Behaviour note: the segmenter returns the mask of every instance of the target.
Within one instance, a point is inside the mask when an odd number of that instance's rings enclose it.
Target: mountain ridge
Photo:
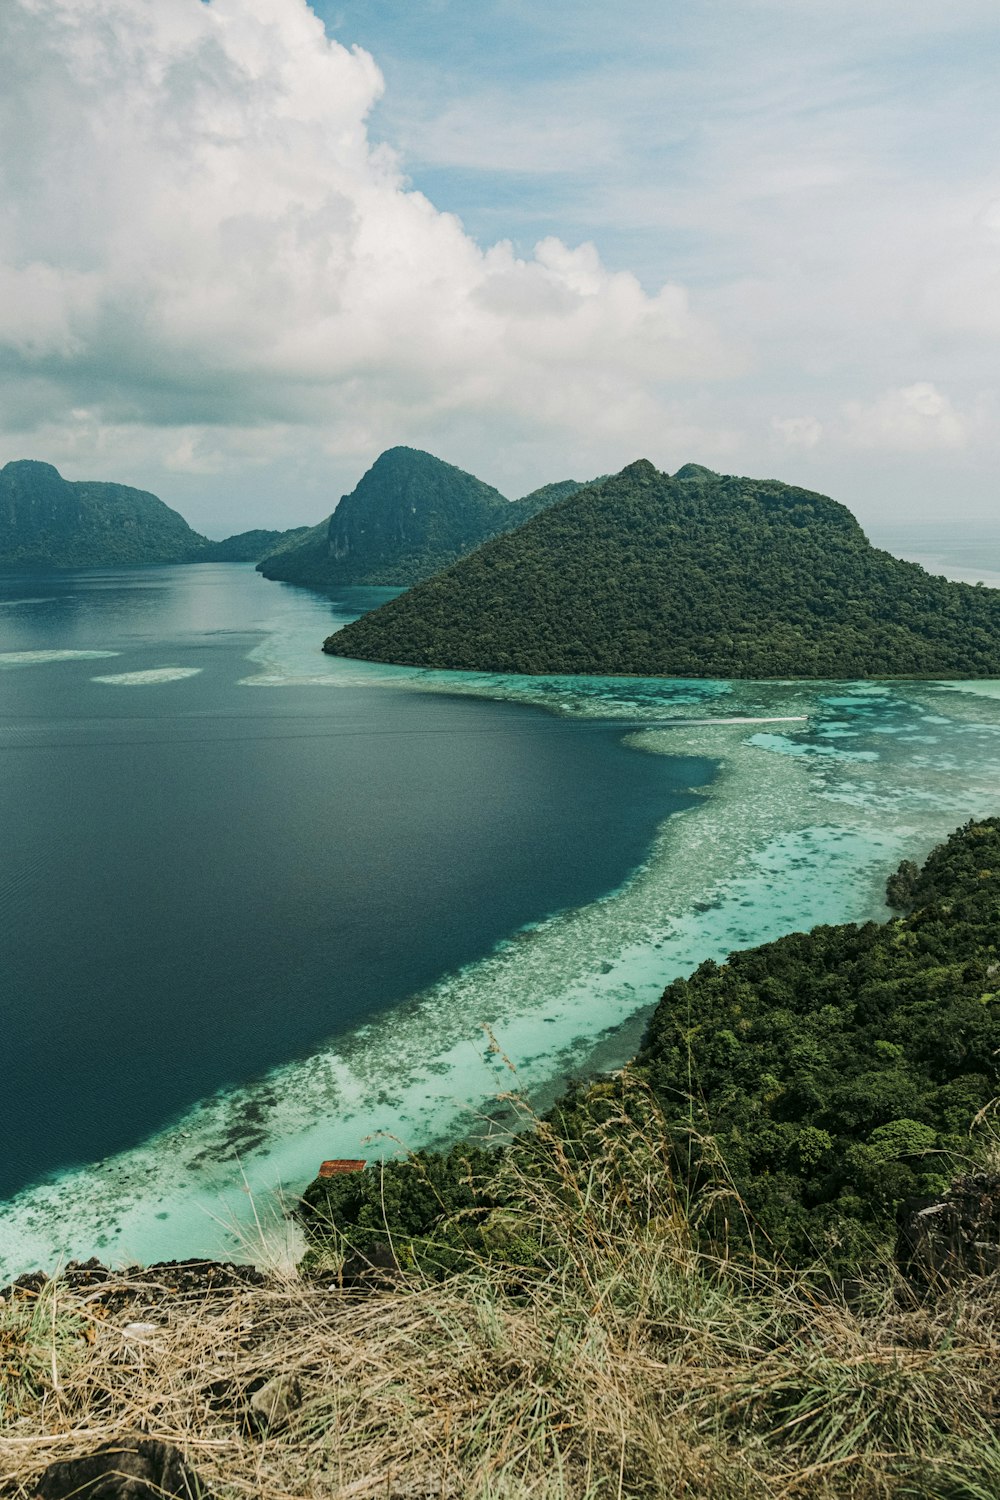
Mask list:
[[[193,530],[185,519],[153,493],[111,481],[67,481],[53,464],[35,459],[10,460],[0,471],[0,566],[12,568],[42,568],[69,569],[95,566],[138,565],[226,561],[255,562],[265,553],[300,536],[307,528],[301,527],[286,531],[252,530],[214,542]]]
[[[736,678],[967,677],[1000,675],[1000,592],[946,581],[871,546],[852,512],[829,497],[777,481],[718,475],[693,464],[671,477],[640,459],[609,479],[583,488],[327,639],[323,648],[331,654],[445,669],[523,673]]]
[[[316,587],[367,585],[406,586],[421,581],[468,554],[484,541],[517,526],[579,488],[577,481],[557,481],[513,502],[471,474],[420,449],[397,446],[382,452],[351,492],[343,497],[328,519],[314,527],[296,543],[276,549],[257,564],[264,577]]]
[[[208,545],[207,539],[192,530],[183,517],[150,492],[111,482],[66,480],[53,465],[37,460],[11,460],[0,472],[0,563],[6,566],[67,568],[119,564],[140,564],[188,561],[191,553]]]

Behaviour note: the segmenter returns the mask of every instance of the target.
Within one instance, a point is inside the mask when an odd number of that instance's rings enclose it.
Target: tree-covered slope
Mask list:
[[[10,567],[38,567],[71,568],[107,565],[166,563],[190,560],[206,546],[206,539],[193,531],[182,517],[150,493],[114,483],[66,481],[52,465],[30,460],[9,462],[0,472],[0,565]]]
[[[295,544],[282,547],[260,561],[259,568],[267,577],[312,586],[407,585],[425,578],[470,552],[487,539],[519,524],[578,487],[573,480],[546,486],[519,501],[510,502],[495,489],[462,470],[421,451],[398,446],[383,453],[350,494],[343,497],[329,520],[312,529]]]
[[[283,531],[256,529],[234,535],[215,542],[210,542],[191,560],[199,562],[257,562],[273,553],[276,548],[292,545],[301,540],[310,528],[302,526]]]
[[[257,570],[268,578],[301,584],[317,580],[327,563],[329,518],[313,526],[307,527],[298,535],[287,535],[266,552],[257,562]]]
[[[823,496],[777,482],[720,476],[690,464],[672,479],[642,460],[604,482],[586,487],[326,640],[325,649],[333,654],[432,667],[526,673],[578,673],[739,678],[1000,675],[1000,592],[939,579],[872,547],[847,508]]]
[[[614,1079],[575,1085],[537,1129],[496,1153],[468,1143],[386,1164],[380,1172],[316,1180],[305,1193],[305,1218],[314,1241],[322,1242],[332,1228],[362,1250],[389,1239],[400,1255],[414,1238],[432,1242],[426,1263],[449,1267],[466,1254],[509,1253],[518,1218],[529,1208],[525,1184],[539,1175],[539,1142],[558,1142],[558,1159],[575,1167],[588,1194],[600,1175],[591,1159],[594,1136],[626,1122],[649,1139],[662,1187],[696,1205],[705,1234],[714,1247],[747,1252],[752,1239],[795,1266],[821,1260],[841,1276],[884,1265],[892,1257],[898,1208],[911,1196],[940,1193],[954,1176],[978,1160],[972,1125],[1000,1091],[1000,818],[968,823],[931,854],[921,872],[908,863],[889,883],[890,899],[908,903],[905,913],[887,921],[819,927],[701,965],[690,978],[669,984],[651,1020],[634,1068]]]
[[[688,1161],[700,1159],[700,1138],[710,1135],[746,1205],[780,1251],[799,1261],[815,1250],[840,1263],[861,1259],[872,1242],[890,1247],[899,1203],[911,1195],[940,1191],[968,1153],[971,1121],[1000,1092],[1000,818],[969,823],[931,853],[921,872],[908,863],[887,887],[892,902],[906,901],[906,914],[886,923],[821,927],[732,955],[726,964],[704,963],[691,978],[668,986],[650,1023],[637,1061],[665,1109],[678,1123]]]
[[[505,517],[505,529],[513,529],[551,506],[584,488],[583,484],[577,481],[567,480],[549,483],[512,502]]]

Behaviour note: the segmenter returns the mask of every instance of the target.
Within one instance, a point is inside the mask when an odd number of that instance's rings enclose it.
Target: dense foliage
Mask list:
[[[727,965],[703,964],[692,977],[669,985],[649,1026],[637,1063],[669,1114],[688,1119],[682,1130],[692,1162],[701,1160],[700,1135],[710,1134],[752,1216],[782,1252],[799,1261],[814,1249],[840,1262],[860,1258],[868,1242],[883,1243],[892,1235],[896,1207],[903,1198],[941,1189],[968,1146],[972,1118],[997,1095],[1000,1031],[1000,819],[969,824],[931,854],[921,873],[908,862],[888,886],[893,900],[906,899],[908,914],[888,923],[823,927],[731,956]]]
[[[0,473],[0,566],[62,568],[179,562],[193,560],[207,544],[205,538],[194,532],[180,516],[152,494],[115,483],[65,481],[52,465],[29,460],[9,462]]]
[[[215,542],[209,542],[191,558],[193,562],[256,562],[272,553],[277,547],[290,545],[303,537],[310,528],[299,527],[284,531],[256,529],[234,535]]]
[[[580,487],[573,481],[553,483],[514,503],[472,475],[419,450],[399,446],[382,453],[351,494],[344,496],[328,520],[311,529],[297,544],[283,546],[263,559],[258,568],[269,578],[317,586],[376,585],[406,585],[424,579],[478,547],[485,540],[518,525]]]
[[[498,1159],[483,1147],[463,1141],[447,1152],[417,1151],[403,1161],[389,1160],[367,1170],[314,1179],[301,1199],[301,1213],[311,1238],[316,1245],[342,1234],[348,1248],[365,1254],[388,1240],[401,1260],[411,1259],[413,1241],[426,1239],[432,1226],[443,1220],[449,1223],[448,1233],[441,1236],[430,1258],[440,1269],[450,1269],[479,1239],[476,1216],[470,1211],[496,1207],[499,1195],[485,1185]]]
[[[749,1244],[750,1228],[776,1253],[797,1266],[820,1258],[834,1271],[846,1275],[891,1253],[897,1207],[910,1196],[940,1191],[970,1154],[969,1128],[1000,1087],[1000,818],[967,824],[930,856],[921,872],[907,864],[889,886],[897,900],[905,887],[906,914],[881,924],[825,926],[732,955],[724,966],[709,962],[667,988],[650,1024],[635,1067],[659,1111],[670,1154],[659,1169],[712,1206],[702,1221],[710,1240],[733,1249]],[[560,1160],[579,1165],[581,1181],[594,1169],[589,1140],[616,1118],[649,1107],[626,1074],[624,1080],[575,1087],[540,1126],[497,1154],[464,1144],[445,1156],[427,1152],[358,1177],[314,1184],[307,1195],[312,1235],[321,1242],[333,1226],[352,1243],[432,1241],[431,1263],[444,1264],[474,1244],[477,1254],[490,1253],[499,1213],[513,1224],[538,1161],[554,1153],[537,1149],[543,1135],[560,1142]]]
[[[514,529],[544,510],[584,488],[581,483],[571,480],[552,482],[542,486],[519,499],[509,503],[509,507],[503,518],[505,531]]]
[[[1000,592],[946,581],[872,547],[847,509],[828,498],[774,481],[721,477],[690,464],[672,479],[641,461],[601,484],[588,486],[328,639],[324,649],[333,654],[433,667],[523,673],[580,673],[740,678],[1000,675]]]

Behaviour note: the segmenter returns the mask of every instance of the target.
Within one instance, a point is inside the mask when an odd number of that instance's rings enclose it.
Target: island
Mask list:
[[[79,568],[205,562],[257,562],[262,556],[299,538],[308,529],[303,526],[289,530],[252,530],[215,542],[194,531],[183,517],[152,493],[111,481],[67,481],[52,464],[36,460],[13,460],[0,469],[0,567],[13,570],[38,569],[70,570]]]
[[[706,1252],[752,1260],[760,1254],[798,1268],[819,1266],[835,1278],[873,1274],[893,1261],[900,1210],[946,1192],[953,1177],[990,1159],[991,1131],[975,1130],[1000,1092],[1000,961],[995,920],[1000,898],[1000,818],[972,820],[930,853],[921,870],[908,861],[888,880],[889,921],[821,926],[709,962],[665,988],[632,1067],[607,1079],[577,1082],[542,1121],[523,1113],[524,1132],[497,1150],[474,1140],[384,1163],[377,1172],[318,1177],[305,1192],[303,1211],[315,1259],[335,1240],[364,1255],[390,1241],[396,1260],[446,1275],[472,1259],[545,1255],[523,1228],[532,1218],[535,1180],[565,1170],[568,1181],[548,1183],[554,1195],[595,1170],[611,1139],[644,1138],[651,1150],[645,1168],[679,1204],[701,1202],[697,1235]],[[997,1263],[1000,1208],[983,1235],[985,1253]]]
[[[571,480],[550,483],[514,502],[472,475],[425,452],[400,445],[381,454],[351,493],[342,497],[332,515],[300,537],[275,548],[257,566],[267,578],[320,588],[366,585],[407,586],[428,577],[467,554],[488,539],[520,525],[582,486]]]
[[[692,463],[671,476],[640,460],[615,476],[577,491],[325,640],[329,654],[416,666],[480,672],[734,678],[982,677],[1000,675],[1000,591],[946,581],[872,546],[849,509],[828,497],[778,481],[724,476]]]

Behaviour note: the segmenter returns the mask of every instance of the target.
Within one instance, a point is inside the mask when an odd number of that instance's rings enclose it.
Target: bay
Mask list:
[[[8,577],[0,583],[0,828],[0,971],[3,977],[4,1086],[0,1106],[0,1197],[59,1171],[125,1150],[215,1091],[239,1085],[365,1022],[553,912],[586,904],[618,886],[644,859],[660,821],[695,800],[688,788],[709,781],[713,764],[704,758],[636,755],[615,724],[580,727],[534,707],[394,689],[391,676],[362,682],[318,650],[332,626],[390,592],[357,590],[334,603],[263,579],[246,565],[198,566]],[[246,682],[249,655],[276,626],[275,610],[327,680],[263,693]]]
[[[4,786],[1,937],[25,984],[58,959],[63,977],[44,1010],[4,983],[3,1013],[37,1054],[1,1124],[21,1129],[25,1153],[54,1138],[48,1122],[65,1109],[64,1150],[0,1207],[0,1276],[98,1253],[110,1263],[197,1255],[286,1260],[297,1253],[287,1214],[323,1156],[381,1156],[508,1126],[524,1108],[548,1101],[566,1080],[626,1061],[666,983],[702,962],[816,923],[885,918],[884,880],[901,858],[920,859],[960,822],[1000,811],[1000,682],[735,682],[442,673],[325,659],[318,644],[338,622],[387,596],[380,590],[329,601],[230,566],[6,580],[0,605],[0,777]],[[944,560],[936,537],[911,538],[907,555],[961,569],[954,535]],[[357,997],[405,951],[397,997]],[[189,1005],[179,981],[214,964],[215,984]],[[143,1065],[147,1099],[129,1076],[149,1025],[158,1036]],[[132,954],[131,980],[116,991],[106,953]],[[61,1098],[86,1098],[99,1132],[84,1150],[85,1117]],[[1000,576],[1000,552],[975,539],[975,564]],[[296,935],[262,984],[276,930]],[[63,859],[87,826],[97,858]],[[6,776],[21,751],[35,764],[16,790]],[[381,930],[365,925],[366,912],[394,890]],[[329,835],[344,814],[352,833],[340,843]],[[354,953],[356,983],[347,983],[344,953]],[[513,901],[491,928],[497,900]]]

